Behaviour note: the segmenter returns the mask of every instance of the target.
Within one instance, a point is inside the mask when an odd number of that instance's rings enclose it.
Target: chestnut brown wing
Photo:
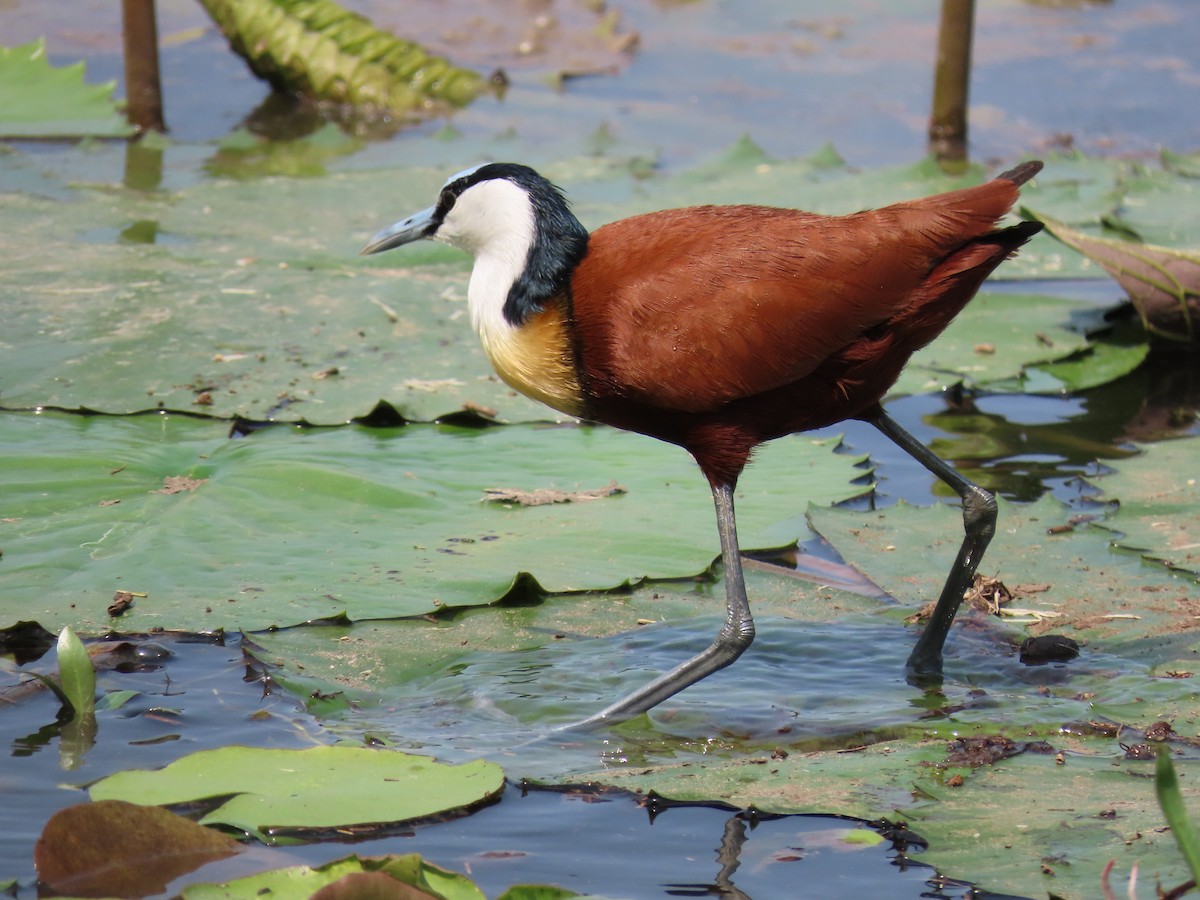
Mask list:
[[[978,187],[844,217],[827,217],[797,211],[750,206],[704,207],[650,213],[604,226],[591,235],[588,253],[573,278],[574,316],[586,384],[598,395],[618,396],[668,409],[702,412],[800,380],[865,333],[929,298],[920,288],[932,270],[959,247],[988,232],[1016,199],[1016,186],[1008,182],[991,182]]]

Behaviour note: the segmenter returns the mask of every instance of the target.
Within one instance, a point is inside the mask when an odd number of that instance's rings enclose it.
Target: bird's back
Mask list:
[[[679,443],[699,456],[713,440],[730,443],[728,469],[740,467],[754,443],[850,418],[873,406],[892,385],[911,354],[938,335],[969,300],[990,272],[1040,228],[1033,222],[997,230],[996,224],[1015,204],[1019,187],[1037,168],[1020,169],[982,185],[846,216],[830,217],[793,210],[750,206],[700,207],[651,213],[615,222],[591,233],[587,254],[574,274],[572,315],[577,361],[594,418]]]
[[[709,206],[649,213],[600,227],[589,238],[588,253],[573,276],[574,318],[586,381],[595,394],[612,392],[666,408],[700,412],[802,380],[864,337],[898,317],[913,324],[915,339],[903,342],[910,352],[934,337],[961,308],[957,296],[941,304],[943,289],[966,278],[976,286],[1009,251],[976,244],[1015,203],[1018,187],[1010,181],[993,181],[979,186],[847,216],[829,217],[794,210],[749,206]],[[704,379],[679,377],[682,371],[703,372]]]

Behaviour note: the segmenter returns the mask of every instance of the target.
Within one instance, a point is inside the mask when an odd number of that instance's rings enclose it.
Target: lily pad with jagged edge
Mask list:
[[[1096,527],[1068,524],[1072,512],[1052,497],[1044,496],[1035,503],[1018,505],[1001,501],[996,534],[983,559],[980,573],[1001,580],[1016,597],[1009,605],[1023,614],[999,613],[1005,622],[1021,622],[1022,632],[1035,635],[1054,630],[1154,665],[1188,655],[1196,641],[1189,629],[1197,581],[1143,561],[1140,555],[1113,550],[1108,527],[1120,529],[1121,513],[1110,519],[1098,514]],[[962,539],[961,512],[949,506],[914,507],[904,503],[878,511],[812,508],[808,514],[815,530],[831,542],[845,559],[903,603],[915,607],[936,595]],[[1174,539],[1163,527],[1160,540]]]
[[[1111,514],[1096,522],[1096,526],[1109,532],[1114,545],[1195,580],[1200,580],[1200,475],[1195,464],[1200,451],[1195,438],[1162,442],[1142,448],[1141,454],[1116,464],[1115,471],[1090,480],[1117,506]]]
[[[127,137],[135,130],[126,122],[112,96],[116,81],[95,85],[85,83],[85,64],[80,62],[64,67],[54,67],[49,63],[44,38],[27,44],[10,48],[0,47],[0,139],[28,138]]]
[[[0,205],[0,226],[8,236],[9,277],[1,288],[11,363],[0,376],[0,406],[49,406],[121,413],[161,407],[222,416],[340,425],[386,401],[408,419],[427,421],[470,409],[506,421],[554,418],[555,413],[518,395],[494,375],[471,329],[466,309],[467,257],[440,245],[422,244],[363,260],[356,254],[371,232],[430,202],[458,160],[435,169],[427,166],[302,178],[269,178],[200,184],[176,193],[115,191],[103,186],[64,187],[66,198],[13,192]],[[897,390],[906,394],[964,382],[970,387],[1056,391],[1094,386],[1136,367],[1145,346],[1107,354],[1105,339],[1077,326],[1090,310],[1085,301],[996,292],[981,295],[940,338],[915,357]],[[854,207],[874,196],[918,196],[950,185],[918,165],[859,176],[825,157],[772,163],[763,171],[740,160],[745,151],[715,165],[702,196],[820,208],[848,194]],[[592,227],[630,213],[700,200],[700,189],[687,175],[641,178],[622,157],[559,160],[546,172],[568,190],[583,221]],[[1076,257],[1076,253],[1041,235],[998,271],[1007,277],[1056,275],[1042,248]],[[1053,367],[1064,362],[1072,367],[1059,378]]]
[[[477,428],[419,425],[390,428],[300,429],[280,426],[231,440],[227,422],[174,416],[84,417],[60,414],[0,413],[0,457],[10,477],[0,483],[5,590],[0,599],[0,623],[36,619],[46,627],[71,626],[91,634],[110,628],[109,604],[118,589],[133,594],[132,606],[119,617],[122,629],[254,630],[346,615],[354,620],[429,614],[440,609],[491,604],[513,592],[613,589],[648,578],[694,577],[707,571],[719,553],[711,495],[695,464],[679,448],[609,428],[580,426]],[[794,437],[765,448],[739,487],[744,548],[780,548],[808,535],[801,511],[809,501],[827,505],[869,491],[858,457],[835,452],[837,442]],[[544,488],[569,501],[526,506],[519,497]]]

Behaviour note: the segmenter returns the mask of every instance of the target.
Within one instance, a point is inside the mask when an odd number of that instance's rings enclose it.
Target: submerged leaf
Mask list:
[[[1089,642],[1092,648],[1114,653],[1127,652],[1151,663],[1167,662],[1190,650],[1196,603],[1188,597],[1190,584],[1162,568],[1145,566],[1139,556],[1113,551],[1106,532],[1096,528],[1062,527],[1070,512],[1053,497],[1045,496],[1033,504],[1016,504],[1000,501],[996,534],[983,559],[979,573],[998,578],[1017,594],[1025,581],[1050,586],[1016,602],[1036,613],[1024,619],[1025,627],[1035,636],[1052,629]],[[815,528],[844,558],[903,603],[915,606],[937,594],[962,540],[962,513],[945,505],[918,509],[903,503],[881,511],[810,508],[809,516]]]
[[[71,806],[55,813],[45,826],[33,852],[39,880],[59,895],[105,897],[141,897],[163,892],[171,881],[207,863],[241,853],[242,847],[237,840],[161,809],[117,800],[108,800]]]
[[[327,123],[315,132],[293,140],[271,140],[262,138],[243,128],[232,133],[222,140],[215,155],[206,163],[205,168],[209,174],[240,179],[260,178],[266,176],[312,177],[326,174],[325,161],[349,155],[362,149],[362,141],[348,135],[334,123]]]

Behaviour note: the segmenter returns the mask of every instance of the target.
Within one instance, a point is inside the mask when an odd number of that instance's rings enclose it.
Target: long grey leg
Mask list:
[[[735,522],[732,485],[723,485],[712,488],[722,552],[726,585],[727,619],[720,632],[708,648],[598,713],[567,728],[595,728],[614,724],[642,713],[714,672],[733,663],[753,641],[755,631],[745,588]]]
[[[907,661],[907,668],[913,675],[941,675],[943,662],[943,646],[966,591],[972,586],[975,574],[984,552],[995,532],[998,506],[993,495],[964,477],[905,430],[879,407],[862,417],[949,486],[960,496],[963,505],[964,539],[929,621],[916,643]]]

